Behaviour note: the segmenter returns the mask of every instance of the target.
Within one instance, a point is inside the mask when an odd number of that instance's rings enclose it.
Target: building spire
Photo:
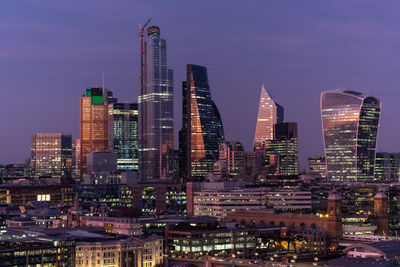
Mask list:
[[[386,199],[387,197],[387,196],[383,191],[382,186],[380,185],[376,194],[374,197],[374,199]]]

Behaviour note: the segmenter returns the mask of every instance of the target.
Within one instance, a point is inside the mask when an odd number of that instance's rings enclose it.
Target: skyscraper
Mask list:
[[[328,181],[343,182],[359,182],[374,181],[374,170],[376,146],[376,142],[381,106],[380,100],[374,97],[366,96],[361,93],[353,91],[339,89],[334,91],[321,92],[321,108],[322,126],[324,141],[327,170],[327,177]]]
[[[139,117],[138,121],[139,161],[139,179],[148,181],[155,179],[163,179],[170,178],[173,172],[173,71],[167,68],[167,58],[166,41],[160,37],[160,28],[155,26],[147,27],[147,37],[142,45],[141,50],[140,84],[138,95],[138,101]]]
[[[70,177],[72,168],[72,141],[71,134],[53,133],[37,133],[32,135],[31,142],[31,162],[33,171],[35,177]]]
[[[205,174],[213,172],[214,164],[218,157],[219,149],[219,145],[224,142],[224,131],[220,115],[216,106],[211,97],[207,72],[207,67],[189,64],[187,67],[187,81],[183,83],[183,105],[182,128],[180,134],[180,148],[185,154],[180,166],[184,170],[181,170],[185,178],[196,177],[204,177]]]
[[[263,147],[265,141],[273,139],[273,130],[274,124],[278,123],[282,123],[284,119],[284,111],[283,107],[276,103],[262,84],[259,106],[255,133],[253,145],[255,149],[259,147]]]
[[[81,176],[87,173],[87,154],[93,152],[109,152],[108,115],[108,104],[116,102],[116,100],[113,96],[111,91],[97,87],[93,88],[87,88],[85,95],[81,97],[80,106],[80,146],[81,158],[80,162],[81,166]]]
[[[117,156],[117,166],[118,170],[125,170],[138,171],[138,141],[137,137],[138,111],[138,104],[117,103],[109,104],[109,151],[113,151]]]
[[[287,175],[298,175],[298,138],[297,123],[291,122],[286,122],[284,123],[278,123],[274,125],[274,136],[273,140],[267,141],[266,150],[266,166],[273,170],[274,174]]]

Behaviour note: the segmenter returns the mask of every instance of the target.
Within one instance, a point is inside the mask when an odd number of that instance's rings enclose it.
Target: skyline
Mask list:
[[[139,23],[144,23],[148,17],[153,17],[152,25],[160,26],[162,36],[168,40],[169,65],[175,72],[174,86],[175,144],[176,149],[181,117],[181,81],[185,80],[185,64],[200,64],[208,68],[212,96],[220,110],[227,138],[242,142],[246,151],[251,150],[257,117],[260,87],[263,82],[276,101],[286,108],[286,121],[297,122],[299,127],[299,146],[301,170],[307,167],[306,160],[309,156],[323,155],[323,147],[319,100],[320,92],[334,89],[342,86],[351,90],[368,92],[382,100],[382,114],[377,143],[377,151],[398,152],[400,148],[395,141],[397,107],[392,93],[399,81],[395,71],[400,61],[389,45],[399,41],[399,36],[386,27],[398,25],[398,18],[380,17],[381,4],[364,4],[357,14],[351,13],[359,7],[361,1],[350,1],[346,6],[328,1],[286,5],[256,2],[261,5],[250,6],[230,3],[232,10],[209,10],[208,24],[204,24],[200,16],[189,16],[182,13],[183,1],[178,1],[173,4],[158,3],[154,5],[124,1],[117,7],[104,1],[85,3],[53,4],[48,1],[5,1],[1,10],[0,29],[4,36],[0,51],[2,62],[0,81],[3,89],[0,94],[5,101],[1,118],[5,126],[0,133],[1,143],[0,163],[22,162],[29,157],[30,135],[41,132],[63,132],[72,133],[74,139],[79,137],[79,99],[84,89],[101,84],[101,74],[105,72],[105,87],[113,91],[115,96],[122,102],[137,102],[139,56]],[[210,5],[194,3],[194,9],[207,10]],[[225,0],[213,5],[222,8]],[[216,24],[221,19],[219,11],[223,16],[223,23]],[[166,8],[170,11],[169,16],[162,10]],[[308,18],[307,14],[313,14],[313,19]],[[15,116],[10,116],[10,111],[14,111]],[[17,18],[24,16],[25,22]],[[268,24],[276,21],[282,24]],[[316,32],[318,38],[312,38]]]

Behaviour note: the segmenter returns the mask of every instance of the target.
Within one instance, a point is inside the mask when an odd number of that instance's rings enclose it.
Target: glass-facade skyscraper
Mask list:
[[[142,48],[141,55],[143,63],[140,68],[140,83],[138,95],[138,108],[139,112],[138,125],[138,129],[139,179],[145,181],[170,178],[173,173],[173,74],[172,70],[167,68],[167,45],[165,40],[160,37],[160,28],[155,26],[147,27],[147,36]]]
[[[298,175],[299,170],[298,169],[299,164],[298,159],[298,134],[297,123],[291,122],[286,122],[282,123],[278,123],[274,125],[274,135],[273,140],[267,141],[266,148],[266,165],[270,170],[274,170],[272,174],[289,175]]]
[[[203,177],[208,173],[213,173],[214,164],[218,159],[219,149],[219,145],[224,142],[224,133],[223,126],[220,115],[216,106],[211,97],[207,71],[207,67],[189,64],[187,67],[187,81],[183,83],[183,104],[182,128],[180,132],[180,146],[181,154],[184,159],[180,161],[181,174],[186,178],[192,178]]]
[[[134,171],[138,171],[138,140],[137,135],[138,127],[138,104],[134,103],[113,103],[109,105],[109,151],[116,153],[117,159],[117,166],[118,170]]]
[[[70,177],[72,168],[72,139],[71,134],[53,133],[37,133],[32,135],[31,142],[31,163],[34,177]]]
[[[262,84],[257,120],[255,133],[253,147],[256,149],[264,146],[265,142],[273,139],[273,130],[274,124],[278,123],[282,123],[284,120],[284,111],[283,107],[278,104],[273,100],[271,96]]]
[[[380,100],[374,97],[366,96],[361,93],[353,91],[338,89],[340,90],[322,92],[321,97],[321,110],[322,124],[327,170],[327,180],[337,182],[363,182],[374,181],[374,171],[376,148],[376,141],[378,129],[381,106]]]

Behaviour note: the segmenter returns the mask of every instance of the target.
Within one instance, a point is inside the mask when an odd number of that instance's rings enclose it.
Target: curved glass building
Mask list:
[[[327,177],[328,181],[341,182],[370,181],[374,181],[374,171],[376,147],[376,141],[378,129],[381,106],[380,100],[371,96],[366,96],[361,93],[353,91],[338,89],[339,90],[321,92],[321,111],[322,125],[327,171]]]
[[[190,64],[187,67],[187,81],[183,83],[183,116],[182,120],[183,124],[180,134],[180,146],[181,154],[184,159],[180,163],[181,175],[187,178],[192,178],[203,177],[207,174],[213,172],[214,164],[218,159],[219,149],[219,145],[224,142],[224,130],[220,114],[214,102],[211,97],[207,72],[206,67]]]

